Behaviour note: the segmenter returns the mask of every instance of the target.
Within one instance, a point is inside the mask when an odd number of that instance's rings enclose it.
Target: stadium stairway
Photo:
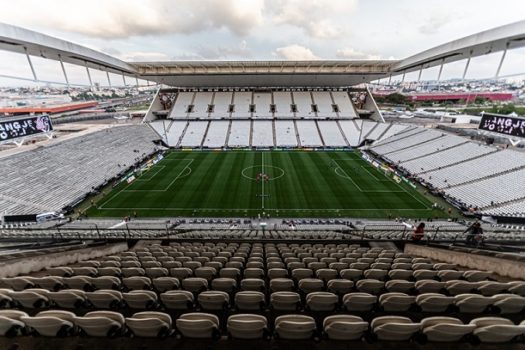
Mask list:
[[[348,147],[350,147],[350,144],[338,120],[336,120],[336,124],[345,142]]]
[[[203,147],[204,143],[206,140],[206,138],[208,134],[211,123],[211,121],[208,121],[203,137],[203,138],[200,144],[200,147]]]
[[[316,129],[319,135],[321,142],[324,148],[325,145],[326,147],[326,144],[323,138],[321,131],[319,127],[318,122],[316,119],[315,122]]]
[[[296,120],[293,120],[294,127],[296,139],[297,139],[297,143],[298,147],[302,147],[300,138],[296,122]]]
[[[188,121],[185,126],[183,131],[177,142],[176,147],[180,147],[180,145],[188,128],[190,124],[190,122]]]

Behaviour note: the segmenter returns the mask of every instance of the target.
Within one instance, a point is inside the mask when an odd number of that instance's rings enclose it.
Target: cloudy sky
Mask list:
[[[525,18],[525,0],[388,0],[140,0],[1,0],[0,21],[38,31],[90,47],[129,61],[196,59],[376,59],[403,58],[428,48],[468,35]],[[22,74],[31,77],[27,67],[22,67],[20,60],[3,53],[0,57],[0,74]],[[56,80],[57,73],[45,62],[35,62],[42,65],[40,79]],[[493,65],[480,62],[479,68],[473,68],[473,74],[490,76]],[[515,69],[512,56],[504,69]],[[462,70],[458,67],[450,69],[450,73]],[[519,55],[514,60],[520,61],[524,56]],[[13,68],[14,59],[20,67]]]

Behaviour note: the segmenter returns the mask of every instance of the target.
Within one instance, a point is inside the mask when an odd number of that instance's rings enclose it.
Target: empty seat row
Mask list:
[[[4,310],[0,312],[0,336],[15,336],[25,334],[38,335],[52,337],[84,334],[95,337],[110,337],[128,334],[139,337],[166,337],[175,334],[188,338],[218,339],[221,334],[221,326],[219,318],[215,315],[206,313],[189,313],[181,315],[174,324],[170,315],[164,313],[151,311],[136,313],[126,318],[119,313],[108,311],[95,311],[79,316],[67,311],[43,311],[32,317],[22,311]],[[359,317],[351,315],[335,315],[324,318],[322,326],[323,335],[332,340],[356,340],[365,338],[392,341],[407,341],[419,334],[427,340],[437,342],[458,342],[470,334],[480,342],[495,343],[509,342],[525,335],[525,321],[518,325],[506,319],[494,317],[477,318],[466,324],[457,318],[449,317],[430,317],[414,323],[410,318],[398,316],[383,316],[374,318],[369,324]],[[270,332],[267,320],[264,316],[253,314],[236,314],[229,317],[226,323],[226,329],[229,336],[238,339],[259,339],[272,335],[278,339],[287,339],[291,340],[310,339],[320,335],[315,320],[310,316],[294,314],[276,317],[273,332]]]

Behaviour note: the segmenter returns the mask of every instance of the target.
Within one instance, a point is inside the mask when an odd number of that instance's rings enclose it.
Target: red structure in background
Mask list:
[[[468,102],[473,102],[477,98],[481,98],[493,101],[511,101],[513,98],[513,94],[509,92],[460,92],[442,93],[435,92],[431,93],[414,93],[402,94],[413,101],[458,101],[462,100]],[[396,91],[375,91],[372,95],[377,96],[384,97],[395,92]]]
[[[73,103],[58,105],[45,105],[33,106],[11,107],[0,107],[0,114],[18,115],[35,114],[54,114],[58,113],[74,111],[89,108],[96,107],[99,103],[95,101],[90,101],[88,102],[83,102]]]

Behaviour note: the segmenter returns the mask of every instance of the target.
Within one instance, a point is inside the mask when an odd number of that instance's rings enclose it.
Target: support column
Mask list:
[[[69,82],[68,77],[66,72],[65,67],[62,60],[60,53],[59,56],[58,54],[59,59],[63,74],[64,74],[64,76],[68,89],[69,87]]]
[[[87,74],[91,88],[93,88],[93,85],[89,69],[87,65],[87,62],[85,62],[85,66]]]
[[[35,82],[38,81],[36,73],[30,57],[27,51],[27,48],[24,47],[25,52],[26,56],[27,59]]]
[[[500,60],[496,73],[495,78],[497,79],[499,77],[500,71],[502,67],[503,63],[505,59],[509,44],[510,43],[507,43]]]

